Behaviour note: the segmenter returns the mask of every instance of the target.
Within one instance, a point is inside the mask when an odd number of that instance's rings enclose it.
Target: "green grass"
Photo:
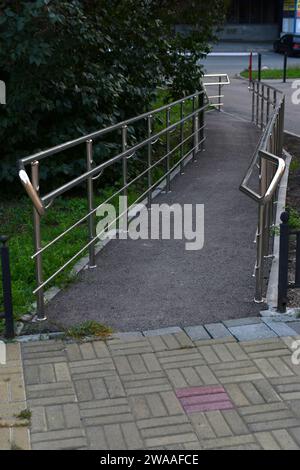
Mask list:
[[[31,410],[27,409],[25,409],[21,411],[16,417],[17,419],[30,421],[31,419],[32,414]]]
[[[112,335],[113,331],[110,327],[107,327],[95,321],[86,321],[82,323],[74,326],[66,330],[66,336],[78,340],[82,339],[86,337],[93,336],[97,337],[101,339],[106,339]]]
[[[291,229],[298,230],[300,229],[300,215],[297,209],[293,208],[288,208],[289,212],[289,225]]]
[[[282,79],[283,77],[283,70],[281,69],[268,69],[266,70],[262,70],[261,74],[261,78],[264,80],[273,79]],[[300,67],[292,67],[287,70],[287,78],[290,79],[295,79],[300,78]],[[247,69],[241,72],[241,76],[248,79],[249,77],[249,73]],[[257,79],[258,77],[258,71],[253,71],[252,75],[253,79]]]
[[[32,292],[36,286],[35,273],[35,264],[31,257],[34,251],[33,238],[32,205],[25,194],[22,198],[0,200],[0,218],[1,234],[9,235],[9,243],[11,263],[12,288],[14,311],[17,320],[22,315],[30,311],[35,298]],[[41,231],[42,235],[42,246],[44,246],[80,219],[88,212],[86,197],[82,191],[82,195],[70,196],[65,195],[55,200],[53,205],[46,211],[46,215],[42,217]],[[88,240],[87,222],[84,222],[43,253],[43,267],[44,279],[48,278],[86,244]],[[95,205],[99,205],[121,187],[121,179],[116,181],[111,180],[114,185],[102,187],[100,178],[99,183],[95,184]],[[86,252],[80,256],[45,288],[56,286],[64,287],[73,281],[71,273],[74,265]],[[147,175],[138,183],[131,186],[128,192],[129,206],[146,190]],[[158,161],[166,152],[166,139],[164,135],[159,142],[153,146],[153,162]],[[133,167],[131,179],[133,179],[137,171],[144,171],[147,160],[147,147],[137,155],[142,161],[137,168]],[[154,132],[161,130],[165,126],[166,111],[157,114],[154,121]],[[166,104],[167,96],[167,91],[159,90],[153,108],[158,108]],[[165,163],[161,162],[152,172],[153,183],[157,181],[163,176],[165,169]],[[179,122],[180,118],[180,104],[172,108],[171,117],[171,123]],[[180,129],[171,135],[171,149],[179,143],[179,135]],[[192,101],[187,101],[184,106],[185,115],[192,113]],[[172,155],[171,166],[179,160],[181,154],[179,149]],[[191,131],[192,124],[190,120],[184,126],[184,135]],[[3,312],[3,297],[2,290],[0,287],[0,312]],[[185,154],[191,146],[188,141],[182,149]],[[110,201],[117,207],[117,197]],[[0,334],[3,329],[3,321],[0,320]]]

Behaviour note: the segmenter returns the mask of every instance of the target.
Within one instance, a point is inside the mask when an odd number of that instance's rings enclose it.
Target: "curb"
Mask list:
[[[273,251],[274,257],[272,263],[268,284],[266,298],[266,303],[272,310],[277,308],[278,293],[279,259],[279,253],[280,237],[275,235],[274,238],[274,246]],[[292,156],[285,150],[284,151],[286,166],[285,172],[279,186],[276,214],[276,220],[275,225],[278,226],[281,224],[280,217],[281,213],[285,210],[290,165],[292,160]]]
[[[127,341],[138,339],[147,338],[184,333],[193,341],[236,341],[234,342],[265,340],[283,337],[300,337],[300,321],[298,309],[291,309],[288,315],[271,314],[258,317],[252,317],[237,319],[223,321],[223,322],[192,326],[181,327],[177,326],[161,328],[153,330],[122,332],[113,333],[109,339],[116,339]],[[62,332],[57,333],[37,334],[17,337],[15,342],[22,343],[53,340],[59,340],[66,335]],[[81,342],[87,342],[97,339],[96,337],[84,337]],[[70,342],[76,341],[70,338]]]

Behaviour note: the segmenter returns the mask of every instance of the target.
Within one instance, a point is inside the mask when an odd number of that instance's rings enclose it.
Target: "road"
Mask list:
[[[227,43],[221,43],[215,46],[212,51],[214,53],[224,53],[258,52],[262,53],[262,66],[264,67],[280,69],[283,67],[283,55],[272,52],[272,43]],[[231,77],[239,73],[243,70],[248,68],[249,62],[249,58],[245,56],[225,56],[221,57],[209,56],[200,62],[205,68],[206,73],[220,73],[224,72],[228,73]],[[300,57],[293,58],[288,58],[288,66],[300,66]],[[257,58],[254,56],[254,69],[257,69]]]

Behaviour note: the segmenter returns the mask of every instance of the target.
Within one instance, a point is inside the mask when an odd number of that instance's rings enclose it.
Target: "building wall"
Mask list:
[[[222,30],[219,34],[220,40],[249,42],[262,41],[273,41],[278,38],[284,29],[283,24],[288,20],[284,18],[284,11],[289,5],[289,8],[298,1],[299,5],[299,28],[300,26],[300,0],[232,0],[227,17],[227,21]],[[176,30],[188,35],[193,27],[186,25],[176,25]],[[294,16],[288,19],[294,21],[295,12],[289,12],[289,16]]]
[[[251,42],[262,41],[272,41],[278,38],[279,34],[278,24],[231,24],[227,23],[224,27],[223,31],[219,34],[220,40],[235,41]]]
[[[232,0],[229,9],[227,17],[227,22],[222,33],[220,34],[220,38],[224,40],[259,41],[271,41],[277,38],[280,32],[282,4],[282,0]]]

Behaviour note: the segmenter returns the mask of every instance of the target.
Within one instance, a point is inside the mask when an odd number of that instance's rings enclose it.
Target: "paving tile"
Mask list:
[[[259,338],[268,338],[277,337],[276,333],[269,328],[266,324],[260,323],[262,324],[247,325],[245,326],[229,327],[229,331],[240,341],[250,341]]]
[[[22,348],[27,360],[25,372],[27,404],[22,393],[22,382],[17,378],[21,371],[17,350],[11,352],[12,361],[6,368],[6,376],[0,368],[0,415],[13,414],[28,407],[32,410],[31,433],[32,449],[91,449],[95,450],[126,449],[184,450],[217,449],[239,450],[270,449],[296,449],[300,447],[300,372],[291,362],[291,350],[286,342],[289,336],[281,340],[264,322],[251,318],[227,323],[229,329],[259,329],[257,339],[238,342],[233,336],[209,339],[208,329],[203,328],[167,331],[163,336],[127,335],[110,339],[106,342],[99,341],[84,343],[42,342]],[[0,437],[0,445],[11,448],[11,436],[4,431]],[[28,444],[25,431],[20,431],[19,441],[24,450]],[[261,328],[270,332],[272,337],[260,337]],[[10,397],[19,400],[8,406]],[[6,383],[7,372],[11,373],[10,382]],[[36,352],[40,353],[41,363],[37,362]]]
[[[192,341],[196,341],[204,339],[208,339],[212,338],[210,336],[203,326],[192,326],[188,327],[185,327],[184,329],[185,331],[191,339]]]
[[[296,331],[297,334],[300,334],[300,321],[296,321],[298,322],[293,322],[289,323],[289,326],[294,330],[292,331]]]
[[[236,319],[223,321],[223,323],[227,328],[230,327],[243,326],[247,325],[258,324],[262,322],[262,318],[260,317],[250,317],[246,318]]]
[[[291,324],[287,324],[283,322],[274,321],[267,318],[263,318],[263,322],[279,336],[292,336],[296,334],[297,332],[291,328]]]
[[[215,323],[213,324],[205,324],[205,328],[208,332],[212,338],[219,339],[232,336],[229,330],[221,323]]]
[[[179,333],[182,332],[182,329],[178,327],[168,327],[170,328],[165,328],[150,330],[143,331],[143,335],[147,337],[152,336],[162,336],[171,334],[175,333]]]

